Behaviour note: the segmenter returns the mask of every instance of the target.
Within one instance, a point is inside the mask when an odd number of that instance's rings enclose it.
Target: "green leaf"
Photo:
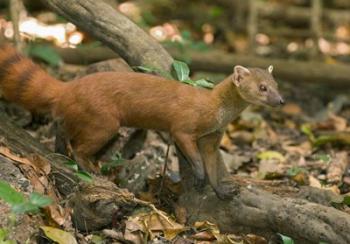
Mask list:
[[[315,137],[313,133],[310,125],[308,124],[303,124],[300,129],[301,129],[302,132],[307,136],[308,136],[309,140],[312,142],[316,141],[315,140]]]
[[[189,76],[190,72],[188,65],[185,63],[184,62],[175,60],[172,65],[174,75],[177,80],[182,81],[189,80]]]
[[[154,68],[149,67],[145,66],[135,66],[134,68],[140,71],[147,73],[151,73],[156,72]]]
[[[188,30],[183,30],[181,33],[181,35],[183,39],[189,41],[187,40],[192,40],[192,36],[190,31]]]
[[[195,84],[193,80],[189,79],[183,81],[179,81],[185,84],[192,85],[190,86],[195,86]]]
[[[121,165],[125,162],[125,160],[119,152],[118,152],[112,156],[111,161],[103,164],[101,168],[101,173],[106,175],[107,174],[111,172],[111,170],[112,170]]]
[[[169,79],[174,79],[170,73],[166,71],[156,68],[148,66],[134,66],[133,69],[137,71],[140,71],[144,73],[158,74],[163,77]]]
[[[274,159],[278,159],[280,161],[285,161],[285,157],[280,153],[276,151],[266,151],[259,153],[257,156],[258,159],[263,160]]]
[[[30,213],[38,213],[40,209],[39,208],[39,207],[29,202],[24,202],[24,203],[13,205],[11,209],[12,209],[13,212],[17,214]]]
[[[343,199],[343,203],[348,206],[350,206],[350,195],[344,195]]]
[[[2,199],[7,203],[11,205],[19,204],[25,202],[25,199],[22,193],[18,192],[11,187],[7,182],[3,181],[0,180],[0,198]]]
[[[2,243],[7,237],[8,233],[6,229],[2,228],[0,228],[0,243]]]
[[[293,239],[287,236],[283,235],[279,233],[278,234],[281,238],[283,242],[283,244],[294,244],[294,243]]]
[[[16,241],[12,240],[7,240],[8,236],[8,231],[6,229],[2,228],[0,228],[0,244],[16,244]]]
[[[40,227],[48,238],[55,242],[59,244],[77,244],[77,242],[73,235],[71,233],[55,228],[47,226],[42,226]]]
[[[92,176],[88,173],[84,171],[78,171],[78,172],[74,174],[80,179],[88,183],[91,183],[93,180]]]
[[[212,89],[214,86],[215,85],[211,82],[205,79],[201,79],[194,81],[195,85],[195,86],[199,86],[200,87]]]
[[[216,6],[215,6],[211,8],[209,12],[211,16],[215,18],[218,17],[222,16],[222,15],[224,11],[224,9],[220,7]]]
[[[66,166],[71,169],[77,172],[78,170],[78,165],[74,160],[70,160],[66,162],[65,161],[65,166]]]
[[[47,45],[37,44],[31,44],[33,45],[29,45],[27,51],[29,56],[30,55],[32,57],[37,58],[47,63],[52,66],[59,66],[62,62],[62,60],[60,56],[56,51],[56,50],[51,47]]]
[[[47,196],[42,195],[36,192],[32,192],[34,193],[31,193],[29,198],[29,202],[39,207],[44,207],[49,205],[53,202],[51,198]]]
[[[105,241],[101,236],[97,235],[92,235],[91,242],[94,244],[101,244],[105,243]]]
[[[287,175],[291,177],[298,175],[298,174],[303,172],[306,171],[302,168],[296,166],[294,167],[293,167],[287,170]]]
[[[318,160],[322,161],[326,163],[329,163],[331,160],[332,159],[330,155],[328,154],[317,154],[316,156],[315,154],[315,159]]]
[[[125,161],[124,157],[123,159],[120,153],[119,152],[112,156],[110,162],[104,163],[101,168],[101,173],[106,175],[106,174],[110,173],[110,171],[121,165],[125,162]]]

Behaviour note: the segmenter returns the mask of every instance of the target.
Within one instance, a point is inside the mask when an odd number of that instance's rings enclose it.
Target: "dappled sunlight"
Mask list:
[[[48,41],[52,41],[56,45],[62,47],[69,47],[74,48],[83,41],[84,35],[83,33],[77,30],[76,26],[71,23],[46,24],[33,17],[22,17],[19,23],[19,30],[22,38],[31,40],[38,39],[43,39]],[[0,22],[1,28],[3,31],[6,38],[12,39],[14,34],[12,22],[2,19]]]

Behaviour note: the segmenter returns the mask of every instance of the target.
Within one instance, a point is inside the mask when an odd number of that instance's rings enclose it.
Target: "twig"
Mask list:
[[[22,48],[21,36],[20,35],[19,25],[21,14],[24,10],[24,6],[21,0],[10,0],[10,14],[13,26],[14,36],[14,40],[15,46],[19,52]]]
[[[165,161],[162,174],[162,177],[159,190],[157,195],[158,195],[159,199],[160,198],[163,188],[165,177],[166,172],[168,163],[168,159],[169,155],[170,147],[171,142],[169,140],[167,147],[166,155],[165,157]]]

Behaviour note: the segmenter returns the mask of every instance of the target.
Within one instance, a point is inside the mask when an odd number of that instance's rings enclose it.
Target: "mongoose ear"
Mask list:
[[[271,65],[270,65],[267,70],[269,70],[267,71],[271,74],[273,70],[273,66]]]
[[[237,64],[234,68],[233,81],[236,86],[239,87],[243,78],[246,76],[250,74],[250,73],[249,69],[246,68],[242,66],[238,65]]]

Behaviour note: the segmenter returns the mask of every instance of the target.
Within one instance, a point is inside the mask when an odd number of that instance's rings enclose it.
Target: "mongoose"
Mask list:
[[[211,90],[190,86],[174,80],[169,80],[154,75],[130,72],[102,72],[93,74],[68,82],[62,82],[49,75],[29,59],[21,55],[9,44],[3,44],[0,49],[0,85],[4,98],[18,104],[31,111],[50,112],[56,118],[62,119],[64,128],[70,140],[73,149],[80,159],[78,162],[81,167],[88,170],[93,168],[89,159],[95,155],[118,131],[121,126],[160,130],[169,132],[175,143],[190,164],[196,177],[200,180],[204,180],[206,173],[210,183],[221,198],[231,194],[226,188],[221,186],[220,179],[223,169],[218,172],[215,158],[210,159],[214,155],[208,155],[208,151],[215,148],[219,143],[223,129],[233,120],[250,104],[273,106],[283,104],[283,100],[278,91],[277,84],[272,76],[272,65],[268,69],[252,68],[247,68],[238,65],[234,67],[233,73],[217,85]]]

